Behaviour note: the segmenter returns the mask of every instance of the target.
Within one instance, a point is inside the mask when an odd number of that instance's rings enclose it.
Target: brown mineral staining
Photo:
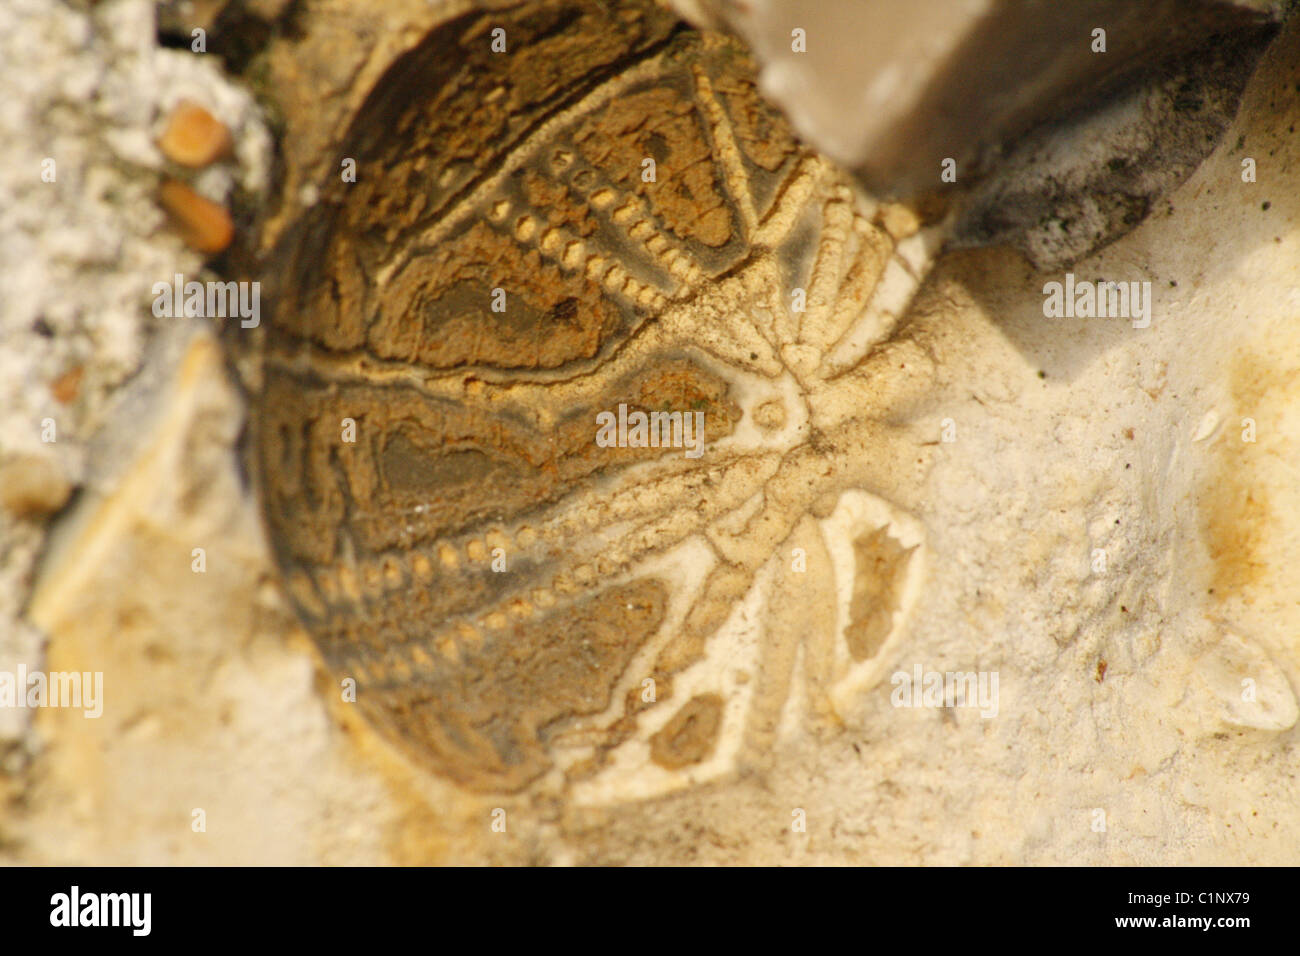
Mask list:
[[[667,596],[659,582],[644,580],[602,591],[570,606],[476,639],[446,635],[456,655],[418,659],[419,680],[401,666],[403,656],[390,650],[378,655],[356,655],[365,661],[358,702],[378,725],[405,728],[417,760],[429,762],[448,777],[476,790],[517,790],[538,777],[551,765],[543,744],[552,723],[601,712],[609,705],[614,684],[640,646],[661,625]],[[437,619],[418,594],[400,593],[389,606],[404,611],[400,617],[370,622],[379,648],[391,648],[403,639],[403,631],[414,623]],[[347,624],[339,614],[336,626]]]
[[[1282,438],[1286,430],[1278,422],[1279,410],[1288,408],[1285,397],[1295,393],[1300,375],[1275,363],[1270,357],[1256,352],[1243,352],[1233,357],[1230,368],[1232,395],[1237,414],[1230,416],[1224,439],[1215,444],[1214,470],[1200,488],[1197,500],[1202,539],[1212,562],[1213,574],[1208,591],[1219,601],[1246,598],[1285,565],[1270,554],[1272,531],[1278,524],[1276,500],[1281,489],[1261,477],[1261,462],[1272,456],[1284,459],[1293,453]],[[1243,419],[1256,419],[1254,441],[1245,440]]]
[[[850,621],[845,631],[845,637],[854,660],[870,659],[876,654],[892,630],[894,613],[900,605],[901,590],[914,548],[905,548],[889,534],[887,527],[881,527],[856,539],[854,545],[857,571],[850,611]]]
[[[612,100],[598,113],[589,118],[573,137],[583,157],[594,165],[610,171],[612,180],[620,187],[643,196],[651,209],[675,234],[710,247],[722,247],[733,235],[733,215],[716,174],[707,131],[695,105],[670,87],[644,91]],[[655,160],[655,182],[644,181],[645,159]]]
[[[177,180],[169,179],[163,183],[160,192],[160,202],[169,214],[187,245],[204,254],[213,255],[224,251],[233,239],[234,229],[232,219],[224,207],[199,195],[189,186]]]
[[[721,726],[724,701],[718,694],[704,694],[694,697],[684,705],[662,729],[650,739],[651,759],[660,766],[671,770],[699,763],[714,751]]]
[[[580,358],[591,358],[612,332],[627,326],[626,307],[611,301],[599,285],[580,274],[568,273],[536,249],[518,250],[518,240],[478,222],[455,243],[400,271],[379,298],[377,319],[368,332],[368,346],[379,356],[444,367],[468,364],[501,367],[556,368]],[[504,311],[492,311],[493,289],[505,291]],[[411,305],[424,306],[412,314]],[[339,322],[344,332],[352,326]]]
[[[53,381],[50,387],[52,396],[62,404],[67,404],[73,401],[77,396],[84,372],[84,366],[78,365],[69,369]]]
[[[773,172],[782,165],[795,147],[794,137],[788,126],[767,109],[757,105],[761,103],[753,83],[745,77],[723,75],[715,84],[716,91],[725,100],[735,128],[735,135],[750,160],[763,169]]]
[[[67,502],[72,490],[72,484],[55,463],[48,458],[24,454],[0,465],[0,503],[12,515],[22,518],[35,518],[55,513]]]
[[[209,112],[201,106],[189,101],[182,101],[173,110],[168,119],[166,127],[158,142],[159,147],[167,158],[181,165],[192,168],[202,168],[225,156],[231,150],[231,139],[227,128]]]

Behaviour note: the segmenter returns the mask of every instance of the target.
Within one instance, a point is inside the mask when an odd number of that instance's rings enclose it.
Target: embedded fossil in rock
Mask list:
[[[925,450],[906,422],[906,405],[928,387],[934,363],[897,321],[927,262],[927,233],[856,195],[843,173],[799,143],[756,92],[748,55],[729,38],[688,29],[653,4],[556,1],[458,18],[438,28],[386,72],[342,142],[357,177],[324,187],[321,204],[294,228],[277,265],[282,281],[264,343],[262,384],[253,406],[254,457],[272,542],[293,601],[337,678],[355,678],[358,703],[373,722],[421,763],[471,789],[515,791],[545,780],[591,801],[657,793],[761,759],[799,679],[813,710],[827,714],[869,678],[865,671],[914,596],[923,532],[885,500],[925,468]],[[642,413],[703,413],[704,452],[597,444],[597,416],[623,406]]]

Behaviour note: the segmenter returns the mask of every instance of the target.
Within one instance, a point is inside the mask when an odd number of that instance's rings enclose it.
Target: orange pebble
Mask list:
[[[231,149],[231,138],[225,126],[204,108],[190,101],[182,101],[173,109],[164,132],[158,142],[159,147],[168,158],[177,163],[191,168],[200,168],[208,165],[225,155]]]
[[[78,392],[80,383],[85,369],[79,365],[73,367],[61,375],[51,383],[51,393],[61,404],[66,404],[74,400]]]
[[[233,239],[234,227],[230,216],[224,207],[199,195],[187,185],[177,180],[167,180],[162,185],[160,195],[161,202],[176,224],[185,243],[197,251],[207,254],[216,254],[224,250]]]

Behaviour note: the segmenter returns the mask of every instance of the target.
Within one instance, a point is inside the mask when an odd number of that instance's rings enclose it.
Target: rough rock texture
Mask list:
[[[673,689],[688,708],[672,711],[602,779],[567,799],[472,795],[407,760],[361,719],[290,614],[237,446],[246,413],[210,332],[189,322],[132,353],[133,388],[88,399],[98,438],[67,475],[88,485],[60,520],[22,630],[3,634],[31,664],[105,673],[104,716],[92,720],[68,708],[33,711],[0,710],[32,757],[7,764],[0,854],[20,862],[561,862],[1296,863],[1299,843],[1295,688],[1300,687],[1300,631],[1292,571],[1300,557],[1295,444],[1300,440],[1300,151],[1299,30],[1293,22],[1266,55],[1218,149],[1132,233],[1072,267],[1079,278],[1152,282],[1153,320],[1044,318],[1043,274],[1009,250],[968,250],[941,257],[902,321],[929,367],[923,403],[903,404],[928,471],[812,505],[790,536],[807,566],[794,574],[789,548],[758,570],[726,622],[725,658],[759,661],[742,675],[724,666]],[[265,61],[288,70],[275,85],[304,131],[314,77],[328,118],[348,114],[396,51],[415,42],[428,22],[395,14],[392,32],[345,28],[340,7],[305,5],[301,33],[272,42]],[[147,323],[150,283],[194,262],[160,229],[130,279],[74,264],[67,280],[35,289],[51,307],[119,281],[137,297],[129,321]],[[996,715],[967,707],[894,707],[891,675],[913,670],[998,673]],[[66,373],[5,312],[5,372],[22,428],[40,424],[44,387]],[[29,599],[25,578],[42,535],[34,514],[58,503],[50,496],[11,493],[27,516],[0,531],[13,609]],[[748,702],[743,752],[764,754],[741,775],[725,753],[700,786],[689,777],[738,702]],[[21,258],[5,246],[7,277],[66,243],[32,211]],[[292,204],[332,152],[286,138]],[[875,613],[882,581],[900,609],[885,636]],[[140,219],[116,211],[106,234],[133,237]],[[881,208],[873,222],[906,234],[906,216]],[[854,635],[841,645],[818,644],[823,624]],[[82,54],[107,63],[113,46],[101,38]],[[157,174],[119,172],[146,194]],[[781,422],[767,403],[753,409],[754,422]],[[880,428],[862,417],[860,443],[876,441]],[[1256,160],[1258,182],[1242,182],[1243,159]],[[28,207],[6,196],[2,215]],[[840,570],[872,567],[869,580]]]
[[[1261,36],[1251,33],[1244,39],[1222,42],[1167,65],[1166,69],[1083,115],[1051,121],[1034,130],[1001,158],[996,171],[974,187],[973,194],[963,200],[954,244],[973,246],[1013,244],[1039,269],[1063,269],[1135,227],[1199,166],[1230,125],[1262,44]]]
[[[248,91],[225,83],[214,60],[157,46],[152,3],[128,1],[99,4],[92,12],[62,3],[16,0],[6,8],[6,26],[0,39],[0,80],[8,93],[0,107],[0,160],[11,173],[0,184],[0,481],[0,658],[11,671],[16,661],[38,666],[41,636],[19,619],[44,537],[42,521],[83,481],[95,481],[86,468],[86,442],[107,423],[108,397],[138,370],[150,332],[169,321],[151,315],[152,284],[180,272],[197,276],[202,262],[167,226],[154,194],[169,166],[154,143],[172,106],[187,97],[206,104],[237,136],[236,161],[212,167],[193,178],[197,190],[219,201],[234,193],[253,195],[268,184],[270,143]],[[33,741],[26,734],[30,712],[0,708],[0,747],[11,755],[10,769],[20,766]]]

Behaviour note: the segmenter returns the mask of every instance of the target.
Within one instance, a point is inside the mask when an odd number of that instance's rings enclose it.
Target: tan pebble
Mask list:
[[[68,404],[76,398],[84,372],[84,367],[77,365],[66,371],[51,383],[51,393],[56,400],[63,404]]]
[[[921,223],[915,212],[906,206],[898,204],[883,204],[878,211],[878,219],[881,225],[896,242],[915,234],[920,229]]]
[[[228,247],[233,238],[234,228],[230,215],[224,207],[199,195],[187,185],[176,180],[168,180],[161,186],[160,201],[177,226],[185,243],[197,251],[207,254],[220,253]]]
[[[72,484],[54,461],[33,455],[17,457],[0,466],[0,503],[12,514],[18,517],[38,517],[56,512],[67,502],[72,490]]]
[[[167,126],[157,144],[167,158],[179,164],[193,168],[202,168],[225,156],[231,150],[231,137],[226,127],[201,105],[188,101],[182,101],[173,110],[168,119]]]

